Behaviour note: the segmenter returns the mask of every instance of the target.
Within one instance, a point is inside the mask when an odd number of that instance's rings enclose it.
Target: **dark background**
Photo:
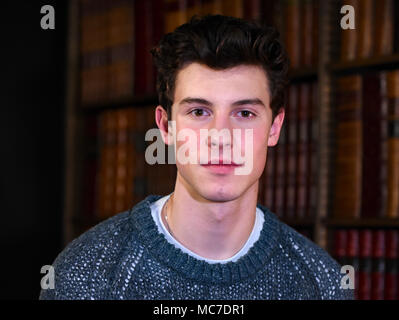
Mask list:
[[[52,263],[62,248],[63,171],[65,94],[67,1],[27,1],[8,1],[2,5],[2,53],[6,55],[1,66],[2,90],[0,120],[1,171],[0,182],[1,224],[0,246],[1,260],[1,299],[38,299],[40,291],[41,266]],[[55,30],[43,30],[40,26],[41,17],[40,8],[46,4],[52,5],[55,10]]]

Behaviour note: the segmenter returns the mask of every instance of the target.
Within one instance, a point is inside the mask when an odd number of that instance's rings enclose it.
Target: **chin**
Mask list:
[[[238,198],[243,194],[244,190],[235,190],[232,188],[227,188],[224,186],[216,186],[212,187],[211,185],[207,185],[205,191],[203,187],[203,186],[198,189],[197,188],[197,193],[201,195],[200,196],[209,201],[216,202],[225,202],[232,201]]]

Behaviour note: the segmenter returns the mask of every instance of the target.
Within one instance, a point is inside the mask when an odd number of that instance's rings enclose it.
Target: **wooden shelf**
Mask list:
[[[334,228],[392,228],[399,228],[399,218],[360,218],[356,219],[338,218],[333,218],[325,220],[327,227]]]
[[[358,59],[350,61],[340,62],[335,63],[331,64],[328,68],[331,72],[337,74],[346,73],[350,73],[367,70],[367,69],[371,70],[376,69],[380,70],[382,68],[399,68],[399,54],[392,54],[394,55],[375,57],[364,59]]]

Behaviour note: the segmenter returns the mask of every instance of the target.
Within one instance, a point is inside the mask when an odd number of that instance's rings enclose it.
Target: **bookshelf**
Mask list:
[[[289,70],[290,90],[297,92],[297,100],[300,99],[302,90],[310,90],[315,108],[313,123],[317,124],[311,129],[315,139],[315,157],[310,156],[312,165],[307,175],[311,176],[307,191],[311,196],[307,203],[309,207],[306,214],[291,213],[284,216],[279,213],[288,208],[289,198],[281,198],[280,191],[269,192],[282,187],[280,178],[276,172],[281,169],[272,164],[270,172],[265,171],[262,177],[263,184],[259,201],[267,205],[271,201],[271,209],[286,223],[306,235],[335,257],[334,235],[337,231],[364,230],[390,230],[399,231],[399,217],[335,217],[333,211],[335,204],[337,171],[335,158],[339,155],[337,136],[337,130],[339,123],[337,116],[339,100],[338,80],[349,75],[358,75],[399,70],[399,51],[394,47],[391,53],[380,56],[358,57],[345,62],[341,58],[341,49],[343,40],[339,22],[341,15],[339,10],[343,3],[355,3],[356,1],[327,0],[319,1],[262,1],[258,0],[242,1],[207,0],[197,1],[171,0],[173,1],[152,0],[152,4],[166,9],[172,3],[179,4],[171,14],[178,14],[180,21],[195,13],[217,13],[232,12],[237,15],[251,16],[257,19],[266,19],[278,27],[285,42],[296,37],[289,31],[296,26],[306,24],[297,37],[306,37],[307,32],[311,32],[312,42],[303,42],[314,47],[311,52],[301,50],[298,40],[287,46],[293,56],[298,54],[302,63],[296,63],[297,67]],[[93,193],[97,192],[94,186],[98,181],[84,182],[87,171],[87,159],[99,157],[99,144],[96,140],[100,134],[97,121],[101,114],[125,110],[155,107],[158,99],[154,91],[142,89],[138,94],[132,85],[130,94],[122,94],[110,100],[105,99],[98,101],[82,101],[81,89],[82,51],[82,3],[86,5],[86,15],[98,15],[133,2],[129,1],[117,1],[107,9],[90,8],[90,1],[71,0],[69,6],[69,31],[66,130],[65,204],[64,211],[64,245],[89,228],[103,220],[92,212],[88,213],[84,210],[95,211],[95,202],[99,200]],[[295,137],[289,130],[301,130],[298,125],[288,130],[286,138],[281,137],[281,146],[270,154],[270,161],[276,163],[279,156],[283,156],[285,170],[291,170],[292,166],[287,160],[287,153],[292,152],[288,146],[291,138]],[[154,32],[158,37],[167,29],[178,22],[164,17],[164,29],[154,25]],[[143,171],[159,177],[160,173],[156,169],[145,166]],[[162,193],[165,188],[159,185],[155,190],[146,189],[144,193]],[[176,172],[171,167],[167,171],[169,184]],[[85,198],[91,192],[92,206],[84,206]],[[151,16],[159,18],[168,14],[168,9]],[[155,123],[144,119],[149,115],[142,115],[142,121],[152,127]],[[105,48],[111,52],[118,48],[115,44]],[[395,15],[393,24],[398,30],[399,20]],[[92,176],[92,181],[98,174],[99,164]],[[300,207],[298,194],[295,199],[296,208]],[[126,61],[128,67],[134,76],[134,68]],[[154,81],[153,74],[148,74],[148,81]],[[143,137],[142,133],[134,131],[133,135]],[[300,103],[290,108],[299,108],[304,107]],[[146,70],[151,73],[151,66],[145,65]],[[136,32],[140,25],[136,23],[133,28]],[[93,129],[88,128],[88,123],[94,123]],[[140,195],[135,198],[133,204],[140,200]],[[364,0],[369,5],[376,2]],[[142,18],[140,23],[149,22]],[[138,39],[144,42],[142,34]],[[150,46],[147,38],[146,49]],[[140,8],[133,4],[130,8]],[[139,43],[135,42],[135,48],[139,47]],[[292,118],[292,124],[298,119]],[[309,16],[309,9],[314,13]],[[291,19],[284,19],[288,14]],[[308,19],[312,21],[309,27]]]

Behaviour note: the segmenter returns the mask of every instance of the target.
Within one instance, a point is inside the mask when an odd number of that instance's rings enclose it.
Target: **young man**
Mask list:
[[[277,144],[284,117],[284,94],[288,64],[276,31],[244,20],[221,16],[208,16],[201,19],[197,18],[166,35],[152,52],[159,72],[157,87],[160,105],[156,108],[155,117],[165,143],[175,146],[178,172],[174,191],[168,196],[149,196],[130,210],[119,214],[96,226],[72,242],[55,260],[55,288],[41,291],[40,299],[352,299],[352,290],[340,289],[340,266],[322,249],[277,219],[267,207],[257,203],[259,178],[264,170],[268,148]],[[176,137],[185,130],[195,139],[180,139]],[[188,147],[191,161],[182,161]],[[227,137],[218,134],[227,131]]]

